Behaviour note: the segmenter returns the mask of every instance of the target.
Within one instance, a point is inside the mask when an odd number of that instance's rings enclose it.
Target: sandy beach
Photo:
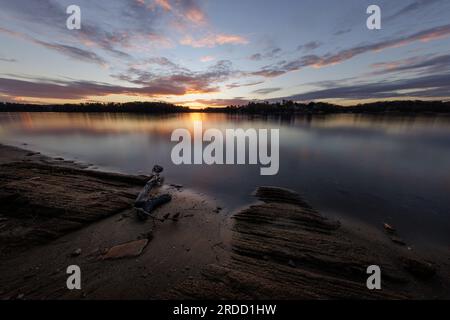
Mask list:
[[[376,232],[341,221],[335,221],[322,216],[295,192],[275,187],[260,187],[256,194],[259,201],[233,214],[225,212],[211,199],[195,191],[195,186],[178,186],[164,185],[154,192],[171,194],[172,201],[156,209],[152,217],[143,222],[137,218],[134,202],[150,176],[135,176],[89,170],[85,165],[13,147],[1,145],[0,150],[0,276],[0,299],[263,299],[441,299],[450,297],[450,252],[418,252],[393,232]],[[69,291],[66,286],[66,267],[77,264],[82,269],[82,290]],[[382,290],[367,290],[367,267],[376,264],[382,268]]]

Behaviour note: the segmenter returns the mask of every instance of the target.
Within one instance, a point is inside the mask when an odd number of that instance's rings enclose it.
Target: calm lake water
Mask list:
[[[0,142],[18,146],[27,143],[26,148],[94,164],[100,168],[134,174],[149,173],[154,164],[162,164],[165,168],[166,182],[180,184],[216,198],[223,207],[231,211],[252,201],[251,193],[259,185],[272,185],[290,188],[299,192],[316,208],[327,215],[348,218],[382,228],[382,222],[392,223],[404,239],[422,243],[437,243],[448,246],[450,242],[450,117],[407,117],[351,115],[276,117],[267,118],[218,114],[187,114],[164,116],[151,116],[118,114],[0,113]],[[194,120],[202,120],[204,128],[226,129],[231,128],[280,128],[280,170],[278,176],[259,176],[260,165],[208,166],[204,165],[174,166],[170,157],[171,149],[175,144],[170,141],[171,132],[178,127],[192,129]]]

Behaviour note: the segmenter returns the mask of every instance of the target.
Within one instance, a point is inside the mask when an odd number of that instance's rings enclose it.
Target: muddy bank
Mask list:
[[[84,165],[51,158],[12,147],[0,146],[0,172],[2,188],[18,196],[6,199],[10,209],[1,211],[1,229],[3,254],[0,269],[0,299],[157,299],[186,279],[199,277],[200,271],[210,264],[219,262],[226,253],[224,241],[227,237],[227,223],[211,199],[179,186],[164,186],[154,192],[171,194],[172,201],[156,210],[153,217],[143,221],[138,219],[133,205],[137,196],[149,178],[96,172],[83,169]],[[69,291],[66,286],[66,270],[69,265],[79,265],[82,271],[82,290]],[[22,179],[36,178],[31,186]],[[27,205],[23,205],[21,199],[26,199]]]
[[[350,230],[337,221],[333,221],[323,217],[297,194],[289,190],[271,187],[260,187],[255,194],[264,202],[249,207],[233,216],[231,247],[231,254],[226,263],[209,265],[203,272],[200,280],[188,280],[171,292],[170,298],[220,299],[450,299],[450,274],[449,255],[433,260],[409,247],[399,245],[392,241],[381,238],[372,237],[364,230],[357,232]],[[378,265],[382,271],[382,290],[368,290],[366,283],[368,277],[367,266]]]
[[[25,152],[15,148],[1,147],[0,174],[0,249],[0,255],[30,247],[40,243],[46,243],[70,232],[79,229],[88,224],[120,212],[130,207],[138,191],[149,178],[144,176],[131,176],[85,170],[70,162],[66,162],[61,159],[52,159],[33,152]]]
[[[366,299],[399,299],[450,298],[449,255],[428,255],[391,241],[392,235],[378,236],[361,227],[359,231],[343,222],[334,221],[322,216],[296,193],[284,189],[269,187],[259,188],[256,195],[261,201],[232,215],[224,213],[213,200],[181,186],[164,186],[156,190],[154,194],[170,194],[173,200],[155,210],[153,217],[143,221],[139,220],[133,206],[136,197],[147,181],[149,177],[114,174],[86,170],[83,165],[50,158],[16,148],[0,146],[0,182],[1,188],[0,231],[2,254],[0,269],[0,299],[305,299],[328,299],[343,298]],[[369,291],[366,286],[366,267],[376,264],[382,268],[382,291]],[[69,291],[66,286],[66,267],[74,264],[80,266],[82,273],[82,291]]]

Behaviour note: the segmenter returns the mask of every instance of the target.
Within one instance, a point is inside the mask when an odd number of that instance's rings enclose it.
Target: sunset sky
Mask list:
[[[250,100],[268,100],[291,99],[299,101],[321,100],[346,104],[385,99],[450,99],[450,1],[446,0],[161,0],[0,0],[0,101],[42,103],[112,101],[116,102],[161,100],[194,107],[243,104]],[[366,9],[372,3],[382,8],[382,30],[368,30],[366,26]],[[81,30],[67,30],[66,25],[66,7],[72,4],[81,6]]]

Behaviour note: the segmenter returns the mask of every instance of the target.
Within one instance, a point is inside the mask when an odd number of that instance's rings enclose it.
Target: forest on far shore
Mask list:
[[[56,112],[111,113],[130,113],[155,114],[193,112],[255,114],[320,114],[343,113],[409,113],[413,114],[420,113],[450,113],[450,101],[422,101],[418,100],[410,101],[386,101],[355,105],[356,106],[342,106],[335,104],[320,102],[301,103],[287,100],[279,102],[250,102],[246,105],[208,108],[200,109],[192,109],[185,107],[163,102],[139,102],[117,103],[91,103],[43,105],[12,103],[0,103],[0,112]]]

